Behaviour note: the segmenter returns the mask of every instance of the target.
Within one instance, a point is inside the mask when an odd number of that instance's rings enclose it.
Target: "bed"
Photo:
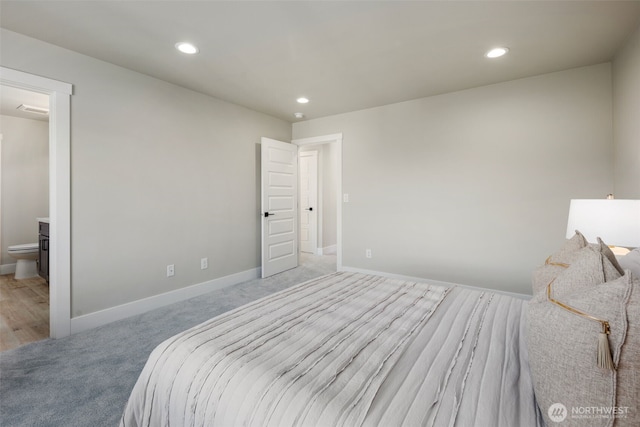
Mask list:
[[[499,294],[347,272],[337,272],[287,289],[221,315],[166,340],[152,352],[131,394],[120,423],[121,427],[162,426],[294,426],[544,426],[535,398],[530,374],[526,341],[526,301]]]

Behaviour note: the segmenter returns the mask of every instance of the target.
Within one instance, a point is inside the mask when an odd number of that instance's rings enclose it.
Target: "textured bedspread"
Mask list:
[[[175,336],[158,346],[151,355],[133,390],[121,421],[121,426],[357,426],[361,425],[390,426],[541,426],[534,399],[524,342],[524,301],[498,295],[352,273],[336,273],[291,288],[231,311]]]

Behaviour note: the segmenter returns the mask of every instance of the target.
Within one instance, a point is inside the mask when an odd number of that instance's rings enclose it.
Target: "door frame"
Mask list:
[[[74,85],[63,82],[0,66],[0,84],[49,95],[49,178],[50,260],[50,338],[61,338],[71,334],[71,260],[70,187],[70,100]]]
[[[343,256],[342,237],[342,201],[343,197],[342,192],[342,169],[343,165],[342,154],[342,149],[343,133],[332,134],[314,137],[301,138],[292,140],[292,143],[301,146],[313,145],[334,144],[337,151],[337,157],[336,186],[337,184],[336,193],[336,234],[337,271],[342,271],[343,264],[342,261]]]

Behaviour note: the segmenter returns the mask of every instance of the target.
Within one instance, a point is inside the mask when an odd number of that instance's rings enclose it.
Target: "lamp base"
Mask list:
[[[623,256],[629,253],[631,251],[630,250],[624,247],[610,246],[609,247],[615,256]]]

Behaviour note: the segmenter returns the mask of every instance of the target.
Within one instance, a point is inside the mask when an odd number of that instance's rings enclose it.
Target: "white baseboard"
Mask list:
[[[146,298],[106,309],[80,316],[71,319],[71,334],[81,332],[119,320],[147,312],[151,310],[199,296],[212,291],[221,289],[260,277],[261,271],[260,267],[227,276]]]
[[[420,282],[427,282],[431,284],[451,287],[452,286],[456,286],[477,291],[490,292],[501,294],[524,300],[529,300],[533,297],[531,295],[516,293],[505,291],[460,284],[415,277],[383,272],[352,267],[347,266],[343,266],[340,271],[354,272],[359,273],[375,275],[403,280],[408,280]]]
[[[12,263],[14,264],[6,264],[0,265],[0,275],[13,274],[15,273],[16,267],[16,263]]]
[[[238,273],[150,297],[80,316],[71,319],[71,330],[72,334],[95,328],[112,322],[140,314],[178,302],[202,295],[212,291],[221,289],[261,277],[261,267]],[[526,300],[531,299],[530,295],[509,292],[434,280],[352,267],[342,266],[339,271],[355,272],[376,275],[404,280],[410,280],[422,282],[428,282],[436,285],[451,286],[457,286],[474,290],[498,293]],[[11,265],[1,265],[0,269],[4,267],[10,268]],[[13,266],[15,271],[15,264]]]

